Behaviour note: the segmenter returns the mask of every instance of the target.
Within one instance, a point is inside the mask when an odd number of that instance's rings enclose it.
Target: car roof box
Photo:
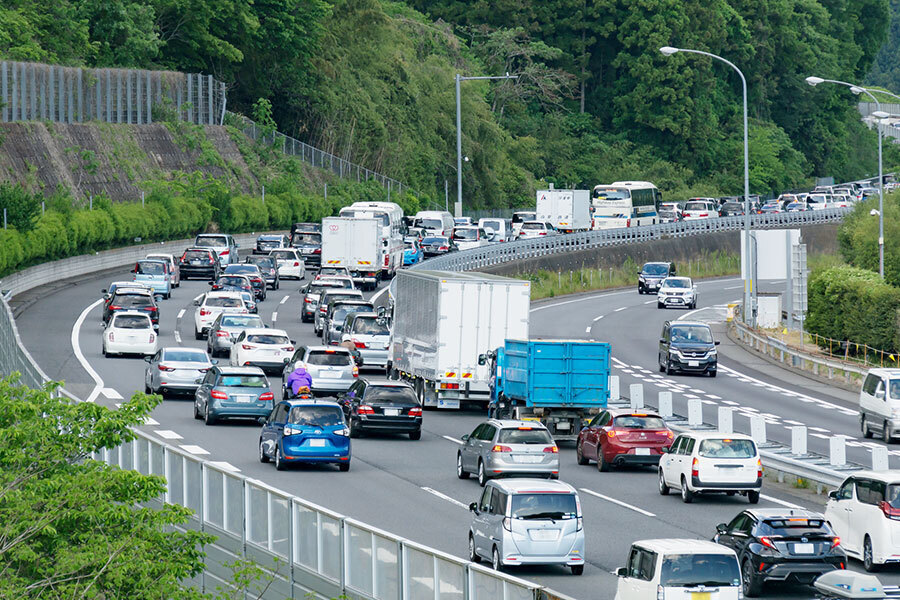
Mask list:
[[[824,574],[817,578],[813,585],[820,592],[829,598],[858,599],[885,599],[885,590],[878,578],[874,576],[843,570],[834,570]]]

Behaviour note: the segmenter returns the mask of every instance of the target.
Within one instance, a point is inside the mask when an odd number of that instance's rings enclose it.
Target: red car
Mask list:
[[[660,457],[673,441],[674,434],[665,424],[664,420],[657,414],[626,409],[610,409],[600,413],[586,426],[579,433],[576,450],[578,464],[587,465],[592,460],[596,461],[600,472],[607,472],[611,466],[633,465],[644,466],[653,466],[658,465]]]

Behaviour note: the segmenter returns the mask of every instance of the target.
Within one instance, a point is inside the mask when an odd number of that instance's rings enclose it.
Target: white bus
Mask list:
[[[593,188],[591,200],[592,229],[603,229],[629,227],[655,224],[659,222],[657,210],[662,197],[655,185],[649,182],[637,181],[619,181],[609,185],[598,185]]]

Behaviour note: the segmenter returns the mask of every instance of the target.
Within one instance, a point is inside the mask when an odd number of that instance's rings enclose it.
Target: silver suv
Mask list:
[[[308,371],[312,379],[312,393],[317,394],[333,394],[337,392],[346,392],[352,384],[357,381],[359,371],[349,350],[341,347],[310,346],[298,348],[290,360],[286,362],[282,375],[282,383],[283,397],[287,398],[286,389],[287,378],[297,367],[302,366]]]
[[[341,345],[348,348],[353,347],[360,355],[362,368],[380,367],[386,369],[389,361],[390,327],[390,320],[375,313],[355,313],[347,316],[341,332]]]
[[[585,562],[585,539],[580,501],[576,490],[568,484],[556,481],[538,481],[526,479],[515,481],[491,481],[485,487],[478,502],[473,502],[469,507],[473,515],[469,531],[469,559],[474,562],[488,559],[496,571],[507,565],[543,564],[568,566],[574,575],[582,575]]]
[[[532,421],[504,420],[490,419],[477,426],[471,434],[462,436],[463,444],[458,451],[457,462],[457,476],[461,479],[466,479],[473,473],[477,474],[479,484],[484,486],[490,478],[513,475],[540,476],[559,479],[559,459],[558,448],[544,424]]]
[[[323,333],[323,343],[326,345],[338,345],[341,341],[341,335],[345,320],[348,315],[365,312],[368,313],[374,311],[373,303],[363,300],[354,299],[350,300],[341,299],[330,302],[326,310],[326,314],[323,318],[324,320]]]
[[[210,327],[207,339],[207,351],[211,357],[222,356],[228,356],[232,346],[242,331],[249,328],[261,328],[266,327],[260,316],[253,314],[241,314],[221,313]]]
[[[323,335],[323,333],[329,302],[336,299],[363,300],[362,292],[358,290],[348,289],[324,289],[319,297],[317,308],[314,314],[313,322],[316,335]]]

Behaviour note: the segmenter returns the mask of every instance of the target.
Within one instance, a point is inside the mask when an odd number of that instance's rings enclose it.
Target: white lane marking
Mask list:
[[[115,403],[114,405],[117,409],[121,408],[121,403]]]
[[[830,430],[824,428],[818,427],[809,427],[809,430],[814,431],[825,433],[830,433]]]
[[[113,400],[120,400],[124,397],[115,390],[116,389],[110,388],[103,388],[101,393],[108,399]]]
[[[707,392],[707,397],[716,400],[721,400],[721,397],[718,396],[713,394],[708,394]]]
[[[727,400],[723,400],[723,403],[732,406],[739,406],[739,403],[734,401]],[[710,397],[712,397],[711,394]]]
[[[283,304],[289,299],[290,295],[285,295],[281,300],[279,304]]]
[[[86,400],[88,402],[94,402],[104,386],[104,382],[97,372],[92,367],[85,357],[81,350],[79,337],[81,328],[87,316],[91,310],[103,302],[102,298],[97,300],[84,309],[76,320],[71,333],[71,344],[76,358],[91,378],[94,380],[95,386]]]
[[[380,296],[388,291],[390,287],[391,286],[387,285],[382,288],[382,289],[378,291],[370,297],[369,301],[373,303],[377,300]],[[531,309],[534,310],[536,309]]]
[[[832,436],[819,433],[811,433],[809,434],[811,437],[815,437],[821,439],[831,439]]]
[[[174,337],[176,341],[176,342],[180,344],[182,341],[180,334],[181,333],[177,330],[175,330],[174,333]]]
[[[549,308],[552,308],[586,300],[591,300],[604,297],[628,294],[633,294],[633,291],[624,291],[620,292],[608,293],[581,297],[576,299],[539,306],[530,309],[530,312],[535,312]]]
[[[150,426],[158,426],[159,422],[154,419],[150,417],[147,417],[144,422],[145,425]]]
[[[702,399],[704,400],[701,400],[702,403],[708,405],[716,405],[717,403],[717,402],[710,400]]]
[[[586,327],[585,332],[586,333],[590,333],[591,329],[591,326],[587,326],[589,327]]]
[[[684,397],[691,399],[697,399],[698,397],[697,395],[689,394],[684,394],[683,393]]]
[[[454,438],[450,436],[444,435],[443,438],[450,441],[460,445],[464,445],[462,441],[456,438]]]
[[[760,498],[789,508],[804,510],[804,507],[770,496],[762,494],[760,494]]]
[[[186,311],[186,309],[181,309],[177,315],[177,319],[181,319],[184,315]]]
[[[810,396],[794,392],[798,400],[805,402],[815,402],[820,408],[829,408],[838,410],[850,415],[855,415],[856,413],[833,403]],[[757,383],[779,392],[786,392],[791,391],[770,384],[766,384],[754,378],[745,375],[735,370],[720,364],[718,369],[727,373],[733,373],[747,382]]]
[[[593,319],[593,322],[596,322],[604,318],[605,315],[600,315]]]
[[[705,390],[693,388],[690,388],[690,391],[695,393],[704,394],[706,393]]]
[[[624,310],[628,308],[627,306],[623,306],[625,307],[621,307],[614,310],[613,312],[619,312]]]
[[[785,419],[784,422],[790,425],[798,426],[803,425],[803,423],[793,420],[791,420]]]
[[[596,492],[587,488],[580,488],[583,492],[634,511],[649,517],[654,517],[657,516],[653,513],[616,499]]]
[[[195,445],[179,445],[182,449],[192,454],[197,455],[207,455],[211,453],[199,446]]]
[[[152,432],[165,439],[183,439],[182,436],[175,432],[170,430],[156,430]]]
[[[657,300],[652,300],[644,302],[645,305],[650,304],[654,304],[652,303],[657,302]]]
[[[452,503],[464,509],[468,509],[467,505],[455,499],[440,492],[429,487],[422,487],[421,489],[442,499]]]
[[[278,312],[273,312],[271,320],[273,324],[274,323],[277,321]]]
[[[241,471],[240,469],[234,466],[227,462],[221,461],[211,461],[207,463],[207,464],[220,469],[225,470],[236,473]]]
[[[743,285],[739,286],[735,286],[725,287],[722,289],[727,290],[740,289],[744,287]]]

